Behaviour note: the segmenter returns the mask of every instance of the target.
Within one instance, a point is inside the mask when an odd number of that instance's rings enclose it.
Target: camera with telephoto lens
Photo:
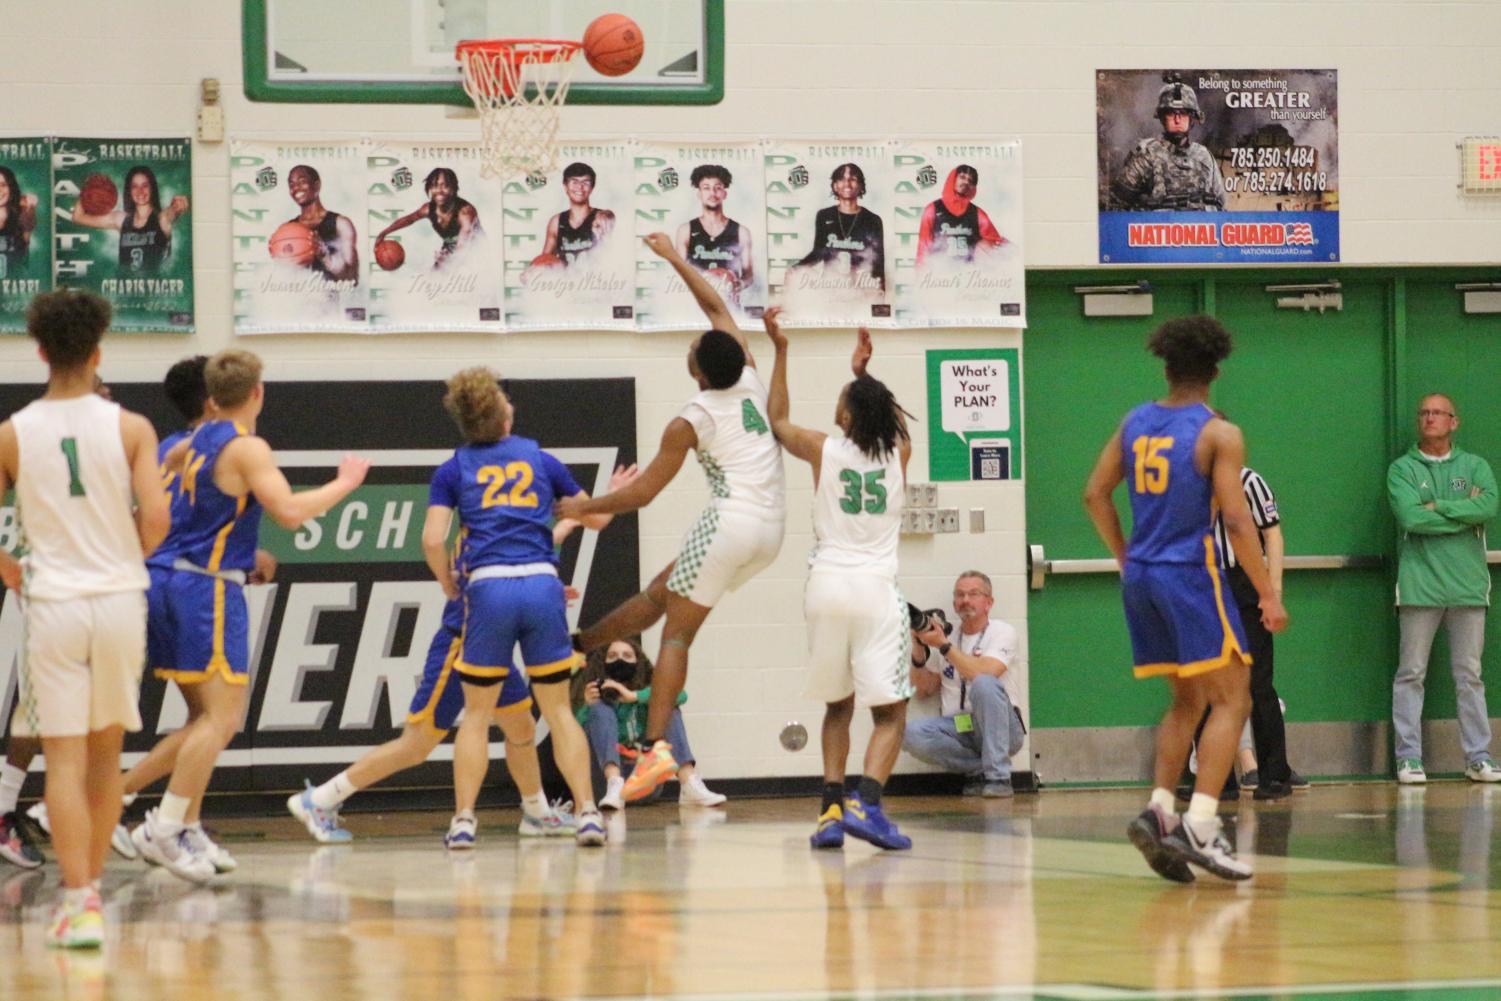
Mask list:
[[[636,663],[622,659],[607,661],[605,665],[606,679],[615,681],[628,688],[636,673]],[[621,694],[618,690],[606,687],[601,683],[599,688],[601,700],[612,705],[620,700]]]
[[[931,618],[937,620],[945,636],[951,635],[953,626],[948,622],[945,611],[939,608],[923,610],[908,602],[907,606],[910,628],[916,633],[927,629]]]

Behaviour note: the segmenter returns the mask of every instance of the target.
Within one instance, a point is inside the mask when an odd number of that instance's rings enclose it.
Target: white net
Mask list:
[[[544,40],[514,40],[460,44],[457,55],[462,66],[465,90],[475,104],[481,124],[481,143],[484,156],[481,176],[507,178],[551,171],[557,167],[557,136],[560,108],[565,102],[579,45],[573,42]]]

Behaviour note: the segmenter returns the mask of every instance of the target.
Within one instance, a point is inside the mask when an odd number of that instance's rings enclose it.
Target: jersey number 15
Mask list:
[[[1133,441],[1131,447],[1135,457],[1135,493],[1164,494],[1167,489],[1170,469],[1168,457],[1161,453],[1173,447],[1174,439],[1170,437],[1158,437],[1140,436]]]

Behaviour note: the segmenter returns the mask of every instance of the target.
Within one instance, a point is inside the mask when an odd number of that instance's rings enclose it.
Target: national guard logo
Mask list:
[[[540,172],[532,172],[525,175],[525,182],[528,188],[534,191],[545,186],[547,182],[546,174]]]
[[[929,164],[923,166],[917,171],[916,178],[916,182],[920,188],[930,188],[934,186],[938,183],[938,174],[935,167]]]
[[[793,167],[788,175],[788,181],[791,187],[796,188],[801,188],[807,186],[810,180],[809,172],[804,165],[799,164]]]
[[[257,188],[262,191],[266,191],[275,188],[278,182],[278,176],[274,168],[270,166],[265,166],[259,170],[255,176],[255,183]]]
[[[658,188],[664,191],[673,190],[679,185],[679,176],[674,167],[668,166],[659,172],[657,180]]]
[[[1463,493],[1467,490],[1469,485],[1467,479],[1462,477],[1456,477],[1451,480],[1451,489],[1456,493]]]
[[[414,182],[413,175],[409,167],[405,166],[401,166],[395,170],[391,176],[391,185],[397,190],[405,190],[411,187]]]

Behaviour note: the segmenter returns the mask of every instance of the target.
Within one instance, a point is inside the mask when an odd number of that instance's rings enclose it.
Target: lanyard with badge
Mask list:
[[[972,732],[974,728],[973,713],[964,711],[967,694],[967,682],[961,675],[960,680],[960,697],[958,707],[960,711],[954,717],[955,728],[958,733],[965,733]],[[961,643],[955,644],[961,653],[967,653],[972,656],[977,656],[982,646],[990,624],[989,620],[977,637],[970,651],[964,651]],[[961,642],[964,634],[960,632]],[[957,674],[958,669],[954,667]]]

